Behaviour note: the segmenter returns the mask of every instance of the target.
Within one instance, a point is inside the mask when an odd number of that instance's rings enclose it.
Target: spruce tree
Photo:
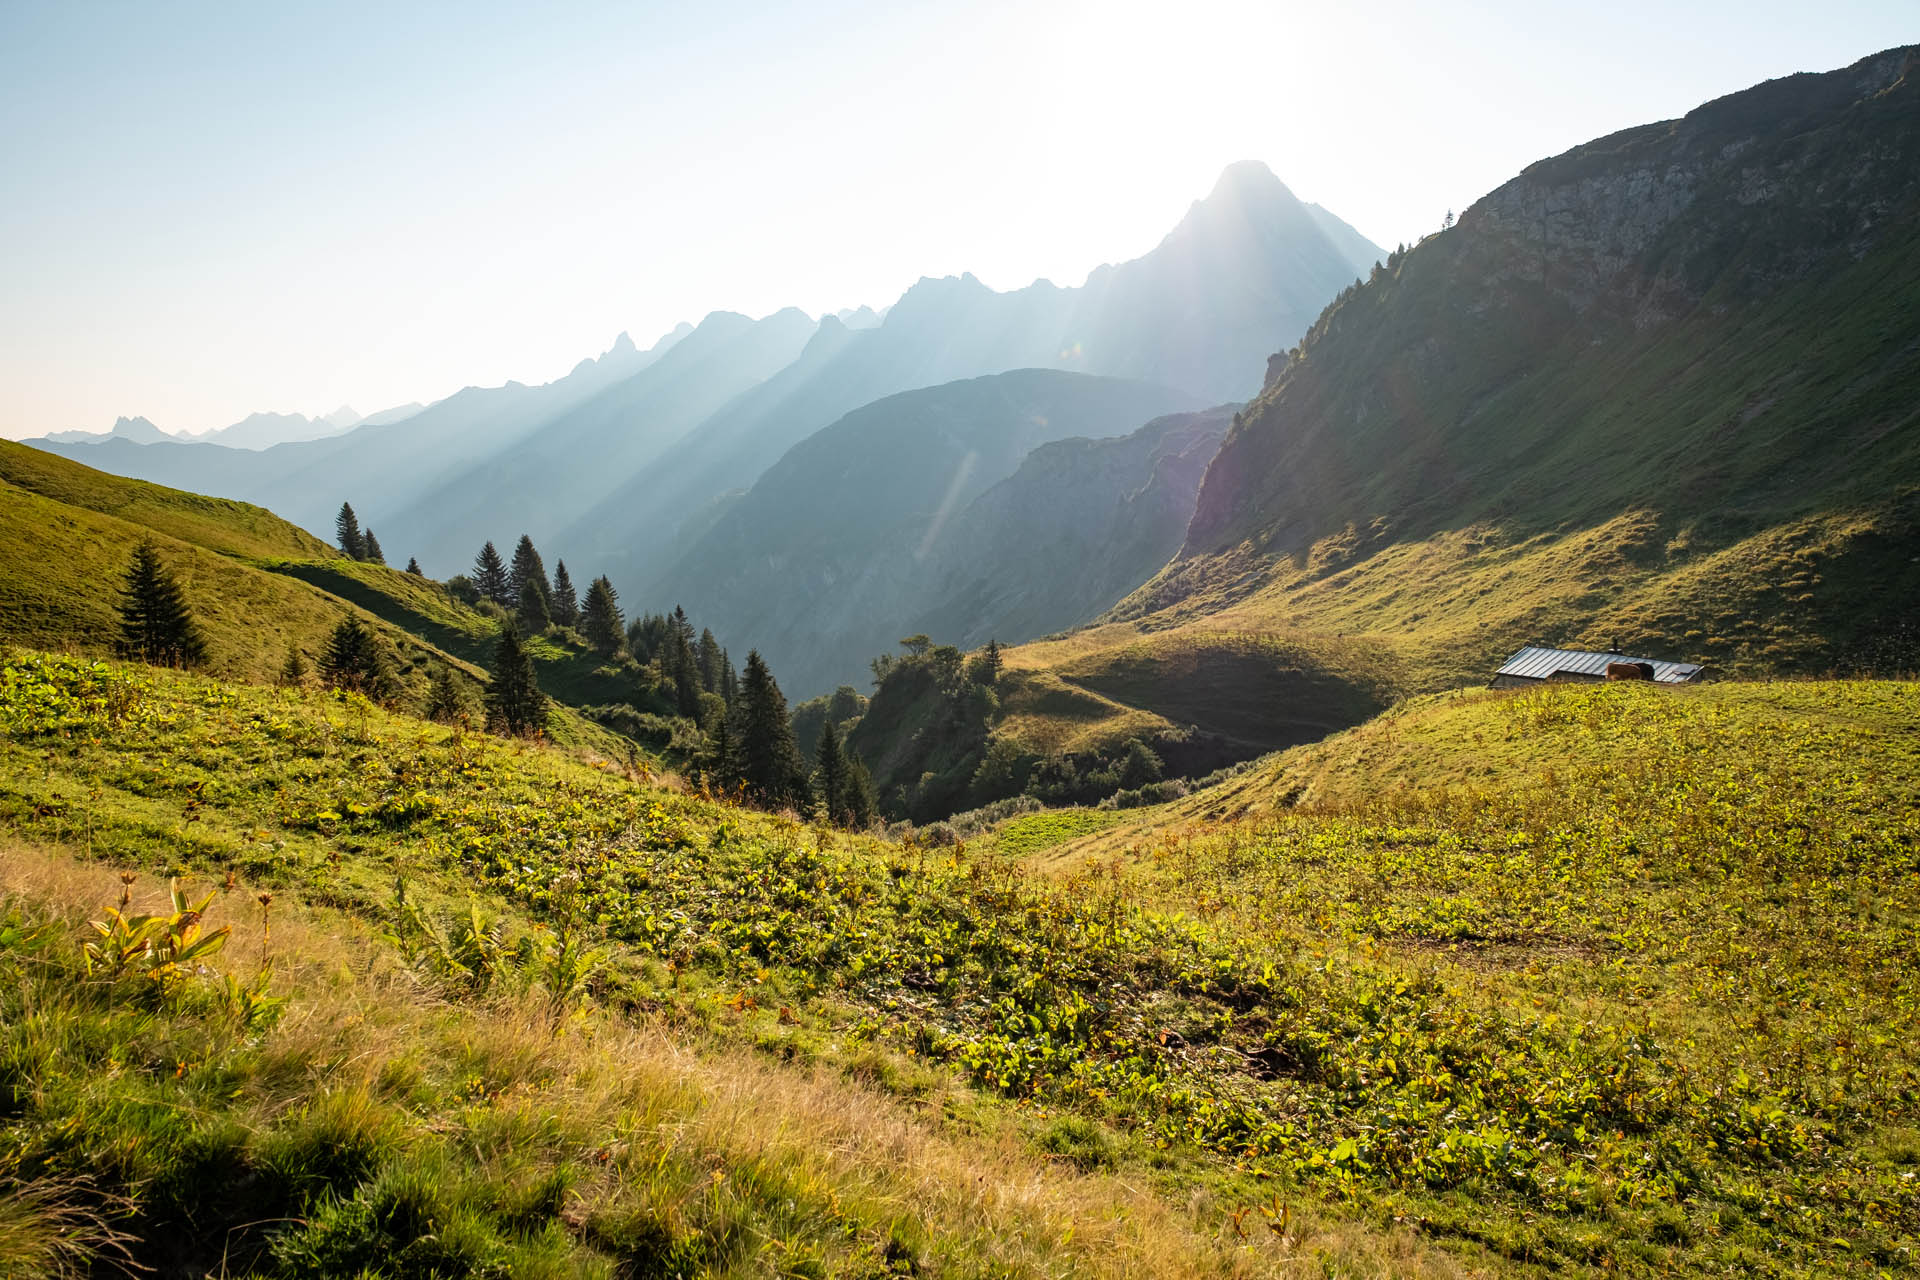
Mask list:
[[[871,827],[877,816],[878,806],[877,790],[865,765],[856,755],[849,754],[847,776],[845,805],[848,825],[858,831]]]
[[[356,515],[349,503],[344,502],[336,518],[336,542],[340,549],[348,558],[356,560],[364,558],[365,546]]]
[[[697,648],[698,663],[702,688],[707,692],[720,694],[722,684],[720,668],[721,650],[710,629],[703,628]]]
[[[502,624],[494,655],[491,681],[486,698],[489,729],[515,737],[544,727],[546,713],[546,697],[539,689],[531,655],[522,644],[517,628],[510,619]]]
[[[552,596],[552,587],[548,580],[543,562],[529,535],[523,534],[516,547],[509,571],[509,594],[516,602],[520,600],[524,586],[529,580],[535,583],[542,597],[543,606],[547,606]]]
[[[279,682],[286,687],[301,688],[306,684],[309,669],[304,655],[298,645],[290,645],[279,673]]]
[[[846,820],[847,763],[840,735],[832,719],[828,717],[823,726],[816,754],[817,765],[814,777],[815,796],[828,823],[839,824]]]
[[[195,666],[205,659],[205,643],[176,578],[161,560],[155,543],[145,540],[136,547],[127,572],[120,609],[121,619],[118,649],[125,656],[154,665]]]
[[[697,655],[687,635],[680,626],[675,625],[670,632],[667,651],[663,665],[674,686],[677,715],[696,719],[699,712],[699,701],[702,690]]]
[[[732,736],[728,716],[719,716],[706,742],[699,763],[707,775],[709,785],[719,792],[729,792],[738,780],[738,766],[736,744]]]
[[[782,806],[805,807],[806,787],[785,698],[757,650],[749,653],[740,687],[740,708],[737,719],[739,774],[749,793],[757,802],[770,807]]]
[[[529,576],[523,582],[517,602],[517,618],[520,628],[530,635],[537,635],[546,630],[551,620],[548,613],[546,596],[542,593],[536,580]]]
[[[418,563],[417,558],[410,557],[406,570],[407,573],[417,577],[425,578],[424,573]]]
[[[1001,651],[996,639],[991,638],[983,653],[984,663],[984,672],[986,679],[982,682],[991,686],[995,685],[1003,667]]]
[[[369,526],[362,534],[362,559],[373,564],[386,565],[382,550],[374,533]]]
[[[557,562],[552,585],[552,595],[550,601],[550,615],[553,621],[565,627],[575,626],[579,620],[579,604],[575,589],[563,560]]]
[[[320,669],[323,682],[330,687],[359,693],[376,700],[387,700],[396,692],[396,683],[383,643],[357,616],[349,615],[337,625],[321,658]]]
[[[425,712],[428,719],[445,723],[457,720],[465,714],[465,704],[449,667],[442,665],[437,668],[429,691]]]
[[[732,708],[738,696],[738,681],[737,674],[731,663],[727,652],[723,647],[720,656],[721,687],[717,690],[728,706]]]
[[[504,608],[512,608],[518,599],[508,591],[509,577],[507,569],[492,542],[488,541],[477,556],[470,581],[483,599],[490,600]]]
[[[592,581],[582,613],[582,628],[588,641],[596,650],[609,655],[617,652],[624,638],[624,623],[617,604],[617,594],[607,578],[603,575]]]

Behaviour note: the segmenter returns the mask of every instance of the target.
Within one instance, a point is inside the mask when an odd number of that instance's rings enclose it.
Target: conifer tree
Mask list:
[[[996,684],[1003,665],[1001,650],[996,638],[991,638],[983,653],[985,681],[981,682],[991,686]]]
[[[686,717],[697,717],[699,713],[699,701],[702,690],[697,654],[687,635],[690,627],[684,629],[676,623],[669,632],[667,650],[662,664],[674,687],[677,714]],[[684,620],[684,614],[676,612],[678,619]]]
[[[517,628],[510,619],[502,624],[494,655],[492,677],[486,698],[489,728],[513,737],[544,727],[546,713],[546,697],[539,689],[531,655],[522,644]]]
[[[384,566],[386,564],[382,550],[374,533],[369,526],[362,534],[362,554],[361,558],[368,562]]]
[[[396,692],[396,682],[382,642],[357,616],[349,615],[337,625],[320,660],[320,671],[323,682],[329,687],[361,693],[374,700],[386,700]]]
[[[720,792],[730,792],[739,778],[736,744],[732,736],[728,716],[719,716],[706,742],[699,764],[706,773],[711,787]]]
[[[136,547],[127,572],[120,609],[119,651],[125,656],[154,665],[193,666],[205,660],[205,643],[176,578],[161,560],[155,543],[145,540]]]
[[[529,535],[523,534],[516,547],[509,571],[509,593],[515,601],[520,600],[525,583],[531,581],[536,584],[545,605],[551,600],[552,590],[542,560]]]
[[[703,628],[697,648],[697,654],[701,685],[704,690],[711,693],[721,693],[720,648],[710,629]]]
[[[279,681],[284,687],[301,688],[306,684],[309,670],[305,657],[298,645],[290,645],[279,673]]]
[[[349,503],[344,502],[336,518],[336,542],[340,549],[348,558],[358,560],[364,558],[365,548],[357,517]]]
[[[848,760],[845,806],[848,825],[856,830],[865,830],[872,826],[878,811],[877,790],[865,765],[858,756],[849,753]]]
[[[508,591],[509,577],[507,569],[492,542],[488,541],[477,556],[471,578],[472,585],[484,599],[490,600],[504,608],[512,608],[518,599]]]
[[[823,725],[816,754],[817,767],[814,776],[814,792],[825,818],[829,823],[840,824],[846,819],[847,762],[839,733],[830,716]]]
[[[442,665],[437,668],[430,687],[425,713],[428,719],[445,723],[454,721],[465,714],[465,704],[449,667]]]
[[[536,580],[530,576],[523,580],[517,603],[517,618],[520,628],[530,635],[536,635],[544,632],[551,622],[547,606],[547,601]]]
[[[723,699],[729,707],[733,706],[738,696],[738,681],[737,674],[731,663],[727,651],[723,648],[720,655],[721,686],[718,691]]]
[[[406,570],[406,572],[414,576],[424,578],[424,573],[418,563],[417,558],[410,557]]]
[[[579,604],[575,589],[563,560],[557,561],[552,587],[552,595],[549,603],[551,620],[565,627],[572,627],[579,622]]]
[[[588,641],[596,650],[609,655],[617,652],[624,638],[624,624],[617,602],[617,594],[607,578],[601,575],[592,582],[582,612],[582,628]]]
[[[737,718],[739,775],[751,796],[762,805],[804,807],[806,803],[806,785],[785,699],[763,659],[753,650],[748,657],[740,686],[740,707]]]

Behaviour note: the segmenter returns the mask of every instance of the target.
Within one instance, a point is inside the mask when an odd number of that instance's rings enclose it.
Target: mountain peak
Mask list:
[[[1248,159],[1231,163],[1224,169],[1207,199],[1211,201],[1226,196],[1242,196],[1253,194],[1268,196],[1283,194],[1291,199],[1293,193],[1273,172],[1268,165],[1258,160]]]
[[[623,330],[617,337],[609,350],[609,354],[624,354],[631,353],[636,350],[636,346],[628,332]]]

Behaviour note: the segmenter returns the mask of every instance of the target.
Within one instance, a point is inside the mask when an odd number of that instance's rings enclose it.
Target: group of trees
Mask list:
[[[610,597],[611,585],[603,578],[596,580],[589,592],[588,609],[583,614],[570,573],[563,560],[556,562],[555,573],[550,580],[543,559],[528,534],[521,535],[510,562],[503,560],[493,542],[488,540],[477,555],[471,575],[463,581],[476,600],[485,600],[499,606],[527,634],[540,634],[553,624],[565,628],[583,627],[591,632],[594,590],[603,584]]]
[[[563,561],[550,581],[532,539],[523,535],[509,565],[489,541],[476,559],[471,588],[496,603],[511,599],[517,606],[501,620],[485,702],[488,727],[514,736],[539,731],[549,708],[522,632],[577,625],[595,650],[650,671],[675,714],[697,724],[704,733],[694,765],[716,786],[771,808],[790,808],[842,825],[865,827],[878,816],[876,789],[863,763],[848,750],[840,719],[827,716],[808,760],[799,750],[787,701],[760,653],[751,651],[739,674],[709,628],[697,632],[683,609],[645,616],[626,626],[610,580],[595,578],[580,605]],[[179,583],[150,540],[134,550],[123,593],[119,650],[149,663],[184,666],[204,661],[207,647]],[[317,663],[319,677],[327,686],[390,702],[402,689],[390,646],[360,616],[351,613],[336,624]],[[424,710],[433,719],[454,720],[467,714],[455,672],[443,664],[432,676]],[[369,531],[361,531],[350,505],[343,504],[338,527],[341,549],[356,559],[384,563]],[[308,679],[307,658],[295,644],[280,672],[283,683],[299,685]]]
[[[772,808],[789,808],[844,827],[865,828],[878,816],[877,795],[865,765],[848,750],[834,723],[826,722],[810,766],[798,749],[787,702],[760,653],[750,650],[732,701],[717,719],[695,764],[722,791],[738,790],[758,804]]]
[[[371,528],[362,529],[351,504],[344,501],[336,519],[336,544],[349,559],[382,565],[386,564],[381,547]],[[410,562],[409,570],[418,573],[417,562]]]

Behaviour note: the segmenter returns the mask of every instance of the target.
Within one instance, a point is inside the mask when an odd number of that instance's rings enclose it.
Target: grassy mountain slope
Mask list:
[[[53,911],[29,896],[0,929],[8,1001],[33,1000],[43,1015],[3,1020],[10,1057],[43,1086],[15,1103],[10,1178],[99,1209],[142,1250],[194,1268],[225,1247],[233,1274],[334,1274],[387,1258],[405,1274],[497,1264],[561,1275],[678,1268],[688,1274],[813,1272],[949,1274],[1295,1274],[1300,1267],[1393,1274],[1805,1274],[1898,1268],[1914,1242],[1916,1129],[1913,851],[1920,846],[1920,686],[1836,683],[1680,690],[1574,686],[1449,704],[1477,720],[1428,737],[1479,750],[1498,771],[1473,790],[1389,792],[1370,808],[1319,807],[1147,841],[1139,854],[1062,881],[1027,876],[988,847],[931,853],[844,836],[636,785],[558,752],[182,675],[15,653],[0,666],[0,821],[16,840],[241,888],[228,962],[243,979],[270,949],[287,1011],[240,1036],[220,990],[74,982],[73,911],[119,886],[103,877]],[[460,954],[469,899],[528,959],[449,967],[430,938],[393,916],[395,878]],[[78,1074],[54,1043],[120,1044],[118,1072]],[[561,936],[605,952],[582,990],[554,967]],[[247,896],[263,888],[292,927],[263,938]],[[701,1114],[754,1118],[745,1144]],[[1042,1152],[1061,1166],[1006,1198]],[[397,953],[365,938],[383,928],[413,940]],[[49,889],[4,861],[14,892]],[[887,1118],[823,1131],[824,1116]],[[877,1159],[877,1132],[912,1159]],[[286,1080],[314,1099],[289,1110]]]
[[[209,644],[209,669],[231,679],[260,683],[275,679],[290,647],[299,647],[313,664],[342,617],[357,612],[380,632],[399,661],[399,675],[410,699],[422,699],[435,666],[444,664],[476,682],[490,658],[498,626],[430,582],[386,567],[342,559],[334,549],[261,508],[109,475],[9,441],[0,444],[0,640],[100,654],[111,652],[118,630],[119,593],[133,546],[152,536],[179,577]],[[582,706],[609,701],[627,692],[621,677],[602,671],[602,659],[583,648],[544,638],[532,642],[542,684],[556,699]],[[564,737],[612,745],[607,734],[562,712],[551,727]]]
[[[1913,50],[1894,50],[1838,72],[1779,80],[1704,106],[1681,120],[1625,131],[1534,166],[1330,305],[1299,347],[1276,361],[1269,382],[1210,465],[1181,555],[1109,615],[1111,624],[1061,651],[1079,664],[1061,676],[1176,720],[1193,700],[1179,685],[1127,678],[1088,653],[1103,646],[1117,664],[1137,642],[1217,650],[1232,635],[1333,637],[1372,652],[1395,695],[1483,680],[1500,658],[1528,641],[1625,648],[1703,662],[1721,672],[1907,671],[1920,664],[1920,563],[1911,555],[1920,509],[1920,83]],[[1285,715],[1291,687],[1229,712]],[[1015,663],[1047,665],[1045,648]],[[1339,662],[1319,675],[1346,681]]]

